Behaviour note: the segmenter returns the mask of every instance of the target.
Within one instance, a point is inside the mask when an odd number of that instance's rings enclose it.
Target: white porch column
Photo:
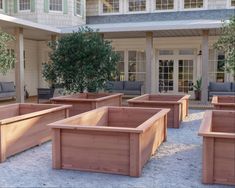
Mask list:
[[[151,32],[146,32],[146,93],[150,93],[149,94],[153,92],[152,85],[152,72],[153,56],[153,33]]]
[[[209,65],[209,61],[208,63],[209,57],[209,53],[208,40],[208,36],[209,30],[203,30],[202,43],[202,90],[201,101],[204,105],[205,104],[208,102],[208,78],[209,72],[208,74],[209,68],[208,70]]]
[[[24,41],[23,32],[23,28],[17,28],[15,29],[16,45],[16,60],[15,73],[16,91],[16,102],[20,103],[24,103]]]

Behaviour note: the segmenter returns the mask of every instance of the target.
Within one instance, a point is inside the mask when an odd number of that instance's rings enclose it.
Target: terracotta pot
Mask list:
[[[201,100],[201,91],[196,90],[194,91],[195,93],[195,99],[197,100]]]

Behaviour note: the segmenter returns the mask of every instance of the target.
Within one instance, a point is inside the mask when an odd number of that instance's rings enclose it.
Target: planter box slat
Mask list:
[[[128,100],[128,105],[134,107],[141,107],[160,108],[166,108],[170,109],[170,111],[168,115],[168,127],[171,128],[179,128],[180,124],[181,121],[185,119],[188,115],[188,100],[190,96],[188,95],[171,95],[153,94],[147,94]]]
[[[60,133],[54,133],[53,142],[53,168],[74,169],[89,171],[112,173],[140,177],[143,166],[149,158],[156,150],[162,142],[166,140],[166,116],[169,111],[168,109],[142,108],[118,107],[103,107],[70,118],[53,123],[49,125],[52,128],[53,132],[60,130]]]
[[[203,138],[203,183],[212,184],[212,183],[227,184],[235,185],[235,111],[231,111],[223,110],[225,111],[216,110],[214,111],[208,111],[206,112],[202,123],[199,131],[199,135],[204,137]]]
[[[46,125],[55,121],[57,121],[67,117],[67,112],[70,107],[71,106],[52,105],[16,104],[14,105],[18,112],[13,114],[19,114],[16,116],[8,117],[5,119],[2,119],[6,117],[2,112],[8,107],[6,106],[0,107],[0,127],[1,130],[0,135],[1,139],[0,148],[1,157],[0,162],[2,162],[8,157],[23,151],[37,145],[39,145],[51,139],[51,131]],[[14,106],[10,105],[10,110]],[[30,108],[31,110],[32,113],[30,113]],[[13,115],[12,113],[9,114]]]
[[[235,110],[235,96],[213,96],[212,100],[212,104],[213,104],[215,109],[218,110]]]
[[[122,95],[124,94],[118,93],[114,94],[104,93],[81,93],[79,94],[71,95],[67,96],[63,96],[57,97],[51,99],[51,102],[55,104],[65,104],[72,105],[72,109],[70,111],[70,116],[72,116],[98,108],[104,106],[121,106],[122,102]]]

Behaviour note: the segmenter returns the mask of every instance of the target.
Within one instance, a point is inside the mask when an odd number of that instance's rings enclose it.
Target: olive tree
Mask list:
[[[115,76],[117,71],[117,62],[119,61],[119,57],[117,53],[113,51],[110,41],[104,40],[98,32],[86,27],[78,29],[80,31],[64,35],[56,41],[49,43],[52,50],[51,57],[52,62],[49,68],[50,75],[54,78],[56,74],[56,81],[61,85],[68,91],[73,92],[84,92],[85,90],[94,92],[100,89],[104,88],[105,82]]]

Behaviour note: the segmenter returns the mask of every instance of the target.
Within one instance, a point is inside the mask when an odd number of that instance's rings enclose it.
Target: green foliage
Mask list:
[[[14,54],[10,53],[10,51],[7,47],[7,43],[13,41],[14,39],[14,37],[4,32],[0,31],[0,73],[5,74],[6,74],[8,70],[12,69],[13,66],[14,68],[15,60]]]
[[[193,86],[196,92],[197,91],[201,91],[202,82],[202,78],[201,78],[197,80],[196,79],[196,84],[193,85],[195,86]]]
[[[49,63],[43,63],[43,69],[42,74],[45,79],[50,85],[52,87],[54,87],[57,82],[57,76],[55,72],[54,65],[55,64]]]
[[[87,27],[80,29],[76,32],[62,36],[58,41],[49,43],[52,50],[51,59],[53,63],[51,65],[54,73],[56,74],[57,80],[59,80],[61,85],[67,90],[71,92],[83,92],[86,90],[94,92],[100,89],[104,88],[105,81],[110,79],[116,74],[117,70],[117,63],[119,60],[119,55],[115,52],[113,50],[110,42],[103,40],[99,33]],[[54,75],[53,78],[54,81]]]
[[[221,29],[221,35],[218,40],[214,45],[214,48],[218,50],[223,51],[225,54],[225,67],[224,67],[226,71],[234,74],[235,76],[235,16],[234,16],[230,18],[229,22],[224,22],[223,26]]]

